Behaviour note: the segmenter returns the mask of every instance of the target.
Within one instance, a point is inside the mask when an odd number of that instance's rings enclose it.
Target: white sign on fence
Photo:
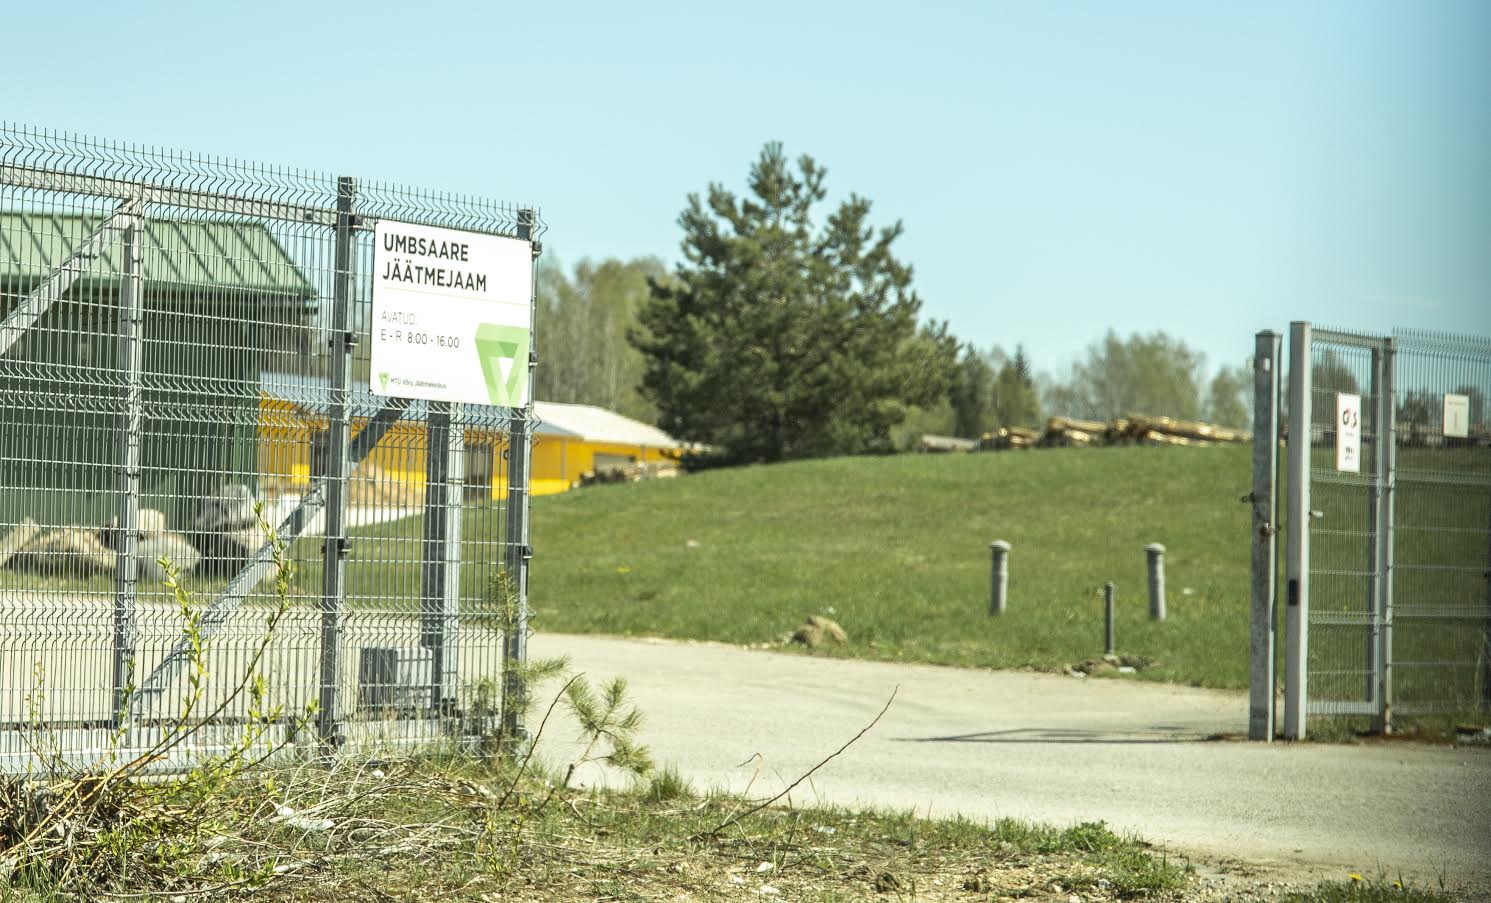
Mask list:
[[[1449,437],[1467,438],[1469,434],[1469,396],[1456,394],[1445,394],[1443,401],[1443,435]]]
[[[1357,473],[1361,470],[1361,396],[1356,394],[1337,393],[1336,436],[1336,470]]]
[[[456,230],[379,220],[374,234],[370,388],[377,395],[513,407],[525,406],[529,398],[529,348],[532,317],[531,242]]]

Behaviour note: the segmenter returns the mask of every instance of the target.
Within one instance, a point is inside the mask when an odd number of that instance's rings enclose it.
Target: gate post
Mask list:
[[[138,558],[142,412],[143,320],[143,257],[141,247],[143,219],[132,204],[122,231],[123,258],[118,333],[118,367],[124,383],[119,490],[113,650],[113,708],[116,728],[128,720],[138,633],[136,608],[139,566]]]
[[[424,497],[422,578],[421,585],[421,646],[432,651],[430,707],[434,713],[448,712],[458,699],[458,636],[462,506],[464,502],[463,475],[464,432],[460,403],[429,402],[426,429],[426,481]]]
[[[1281,336],[1274,331],[1261,331],[1255,337],[1254,370],[1254,422],[1252,487],[1249,499],[1252,503],[1252,528],[1249,739],[1271,742],[1275,732],[1276,596],[1277,592],[1277,495],[1276,478],[1278,462],[1280,381],[1278,373]]]
[[[1380,679],[1377,697],[1379,707],[1375,725],[1382,734],[1391,733],[1393,694],[1392,680],[1393,638],[1394,555],[1396,460],[1396,409],[1394,401],[1396,341],[1393,337],[1387,337],[1381,352],[1381,383],[1377,401],[1380,442],[1378,471],[1381,481],[1377,515],[1377,576],[1380,605],[1378,613],[1379,631],[1377,657]]]
[[[1311,327],[1309,323],[1296,321],[1291,324],[1290,343],[1288,465],[1288,510],[1286,616],[1286,686],[1284,734],[1287,739],[1302,740],[1306,737],[1309,584],[1310,477],[1313,432],[1312,415],[1312,380]]]
[[[352,350],[357,338],[349,328],[351,300],[355,281],[356,179],[342,176],[338,181],[332,321],[329,343],[331,353],[328,407],[328,440],[324,478],[326,507],[323,552],[323,567],[318,736],[324,750],[331,751],[340,745],[340,699],[342,639],[344,628],[345,579],[345,555],[349,546],[345,533],[345,486],[349,452],[348,398],[352,371]]]
[[[502,735],[513,748],[526,745],[528,738],[522,714],[527,691],[521,668],[525,664],[529,614],[528,605],[528,576],[531,551],[529,544],[529,473],[533,411],[531,396],[532,377],[537,358],[534,324],[530,319],[529,363],[529,402],[521,408],[511,409],[508,448],[508,484],[504,552],[504,566],[511,594],[506,601],[514,612],[505,625],[503,656]],[[523,209],[518,212],[517,235],[519,239],[531,241],[536,220],[533,209]],[[535,242],[532,255],[535,262],[541,251]]]
[[[1383,345],[1379,343],[1372,346],[1369,393],[1373,406],[1371,417],[1374,428],[1375,452],[1367,496],[1367,589],[1365,604],[1368,628],[1365,636],[1364,669],[1365,674],[1364,701],[1379,706],[1373,715],[1373,730],[1379,733],[1383,731],[1379,696],[1382,666],[1381,656],[1382,610],[1381,586],[1384,577],[1380,559],[1382,520],[1382,495],[1386,480],[1386,444],[1392,438],[1388,435],[1383,403],[1385,379],[1384,373],[1385,359]]]

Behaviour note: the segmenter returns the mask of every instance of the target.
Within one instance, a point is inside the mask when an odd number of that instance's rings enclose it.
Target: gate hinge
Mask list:
[[[1266,537],[1275,535],[1278,531],[1275,524],[1268,522],[1264,522],[1260,527],[1260,535]]]
[[[349,555],[351,547],[351,540],[347,537],[339,537],[335,539],[335,546],[338,557],[345,558]],[[322,549],[323,556],[327,550],[327,541],[323,541]]]

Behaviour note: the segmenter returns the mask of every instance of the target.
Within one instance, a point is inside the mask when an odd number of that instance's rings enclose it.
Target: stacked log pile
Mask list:
[[[1107,423],[1060,417],[1053,417],[1048,420],[1046,429],[1041,441],[1042,447],[1084,447],[1103,444],[1109,427]]]
[[[1207,423],[1183,420],[1162,416],[1130,415],[1113,420],[1106,435],[1110,444],[1204,445],[1245,443],[1251,440],[1251,433]]]
[[[1020,427],[1008,427],[984,434],[979,443],[980,450],[1003,450],[1037,448],[1143,444],[1153,445],[1205,446],[1221,444],[1245,443],[1251,440],[1251,433],[1212,424],[1160,416],[1128,415],[1107,423],[1063,417],[1051,417],[1043,430]]]
[[[916,450],[923,453],[944,453],[977,451],[981,445],[975,440],[929,434],[920,436]]]
[[[1041,431],[1024,427],[1004,427],[993,432],[983,434],[980,443],[981,450],[1001,450],[1034,448],[1038,446],[1042,437]]]
[[[579,481],[580,486],[616,483],[637,482],[648,480],[676,478],[680,475],[680,467],[675,463],[670,461],[641,463],[633,462],[625,465],[584,472]]]

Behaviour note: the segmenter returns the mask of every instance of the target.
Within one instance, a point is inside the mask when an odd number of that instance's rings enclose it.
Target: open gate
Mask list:
[[[1254,655],[1251,737],[1272,737],[1274,593],[1277,589],[1273,535],[1283,513],[1286,572],[1282,595],[1286,631],[1284,736],[1302,739],[1312,716],[1358,716],[1378,732],[1390,732],[1399,717],[1491,713],[1491,419],[1491,340],[1402,331],[1386,338],[1294,324],[1290,336],[1286,414],[1279,415],[1279,339],[1272,333],[1259,334],[1256,362],[1258,420],[1255,434]],[[1279,435],[1287,445],[1286,507],[1278,512],[1273,484]]]

